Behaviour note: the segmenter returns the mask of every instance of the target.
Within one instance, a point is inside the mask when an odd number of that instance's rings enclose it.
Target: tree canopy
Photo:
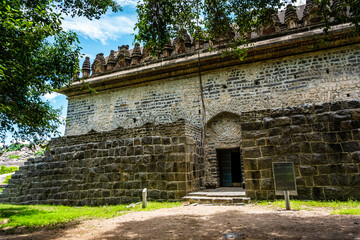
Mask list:
[[[110,8],[115,12],[121,10],[120,6],[113,0],[101,0],[97,1],[89,0],[0,0],[0,57],[0,140],[4,141],[5,133],[11,133],[13,137],[36,142],[48,137],[57,132],[58,125],[63,121],[59,119],[60,110],[53,109],[49,103],[41,97],[44,95],[69,84],[78,70],[78,60],[80,56],[80,50],[76,33],[64,31],[61,26],[62,14],[77,16],[84,16],[89,19],[98,18]]]
[[[289,4],[294,4],[297,0],[249,0],[245,1],[241,0],[145,0],[137,7],[138,18],[136,40],[140,41],[155,49],[162,49],[170,40],[176,38],[184,29],[193,36],[209,40],[224,38],[228,39],[228,46],[235,50],[239,46],[248,42],[248,37],[247,33],[259,30],[260,26],[265,26],[271,22],[273,17],[278,11],[282,10]],[[317,15],[321,18],[324,25],[324,33],[326,34],[331,26],[331,22],[341,23],[352,22],[356,30],[359,30],[359,26],[360,8],[358,0],[307,0],[318,6]],[[334,5],[338,6],[335,8],[331,7]],[[342,14],[346,12],[351,14]]]

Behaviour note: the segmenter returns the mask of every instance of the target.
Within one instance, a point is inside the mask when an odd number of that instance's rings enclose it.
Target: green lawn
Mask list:
[[[355,201],[351,200],[345,201],[319,201],[291,200],[290,203],[291,209],[298,210],[316,210],[316,208],[327,208],[332,210],[332,214],[343,214],[360,215],[360,201]],[[260,205],[266,205],[271,206],[277,208],[285,208],[285,201],[283,200],[278,200],[276,201],[269,202],[267,201],[263,201],[257,203]]]
[[[122,215],[134,211],[149,211],[164,208],[169,208],[181,206],[181,202],[148,202],[148,205],[146,209],[142,209],[141,204],[136,206],[127,208],[128,205],[105,206],[95,207],[75,207],[61,206],[39,205],[18,205],[0,204],[0,229],[12,230],[18,227],[25,227],[29,229],[32,229],[40,227],[60,227],[65,223],[78,220],[96,218],[109,218]]]
[[[4,166],[0,166],[0,175],[14,172],[18,170],[20,169],[16,166],[8,167]]]

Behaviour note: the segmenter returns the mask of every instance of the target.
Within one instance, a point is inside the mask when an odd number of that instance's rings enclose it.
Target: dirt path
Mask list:
[[[281,211],[259,206],[184,206],[179,208],[165,209],[148,212],[137,212],[110,219],[89,220],[65,229],[47,230],[18,235],[0,235],[0,239],[7,239],[11,240],[18,239],[88,239],[118,239],[122,240],[133,239],[191,239],[195,240],[224,239],[224,233],[243,233],[244,235],[236,239],[259,239],[263,240],[272,239],[337,239],[341,240],[348,239],[360,239],[360,216],[346,216],[332,215],[327,211]]]

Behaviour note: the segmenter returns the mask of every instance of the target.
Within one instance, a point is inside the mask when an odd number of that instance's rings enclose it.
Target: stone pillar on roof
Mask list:
[[[173,47],[171,43],[171,41],[170,41],[164,46],[163,53],[163,57],[170,57],[173,51]]]
[[[131,55],[131,65],[130,63],[131,67],[133,65],[139,65],[141,63],[142,55],[140,45],[139,43],[135,43],[135,46]]]
[[[295,29],[298,28],[298,24],[299,20],[296,12],[296,8],[290,4],[288,4],[286,8],[285,15],[285,23],[287,27],[287,30]]]
[[[108,58],[107,65],[107,71],[111,71],[115,69],[116,64],[115,51],[113,50],[112,49]]]
[[[86,78],[90,77],[90,70],[91,72],[90,63],[90,58],[88,57],[86,57],[84,63],[83,61],[82,71],[82,75],[85,79]]]
[[[316,24],[321,23],[321,17],[318,12],[319,10],[319,9],[318,5],[314,3],[314,0],[307,0],[306,3],[303,15],[303,22],[304,26],[308,26]]]
[[[102,53],[98,53],[100,54],[97,54],[95,59],[93,63],[91,68],[92,70],[92,75],[101,73],[105,72],[105,61],[104,54]]]

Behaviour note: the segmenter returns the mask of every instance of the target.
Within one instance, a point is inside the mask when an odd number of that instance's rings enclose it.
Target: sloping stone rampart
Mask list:
[[[187,193],[201,189],[204,181],[204,162],[202,150],[198,139],[198,131],[193,127],[189,127],[183,120],[171,124],[155,126],[149,124],[143,127],[128,130],[120,129],[109,132],[99,133],[91,133],[84,135],[54,139],[50,144],[52,149],[47,152],[45,157],[29,159],[23,167],[13,175],[8,185],[0,197],[1,202],[20,204],[51,204],[74,205],[94,205],[115,204],[140,201],[142,188],[148,188],[148,200],[165,200],[173,201],[178,200]]]

